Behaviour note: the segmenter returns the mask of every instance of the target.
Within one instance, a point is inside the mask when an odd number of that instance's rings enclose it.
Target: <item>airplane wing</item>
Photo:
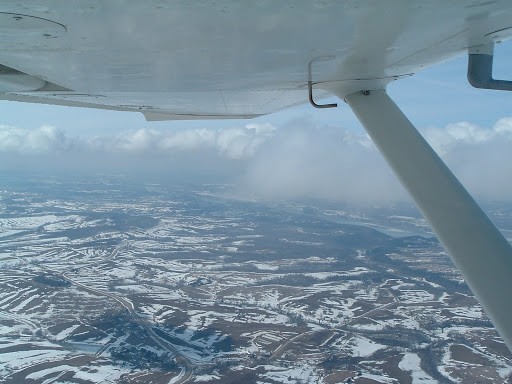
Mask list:
[[[25,0],[4,2],[0,7],[0,99],[7,100],[143,112],[148,120],[215,118],[250,118],[311,100],[312,104],[322,106],[320,99],[329,94],[336,95],[351,107],[390,165],[417,203],[508,346],[512,349],[512,306],[509,298],[512,291],[512,248],[457,180],[385,92],[387,83],[469,51],[468,73],[471,84],[484,88],[512,90],[511,82],[492,79],[493,43],[512,37],[512,2],[508,0],[387,0],[298,0],[237,2],[225,0],[172,1],[150,0],[85,1]]]
[[[215,118],[250,118],[306,102],[308,90],[308,64],[312,61],[311,76],[315,99],[321,99],[332,86],[345,89],[346,94],[360,89],[365,81],[383,84],[463,53],[470,47],[484,43],[488,38],[501,39],[510,35],[512,5],[507,1],[447,1],[396,0],[383,2],[374,0],[346,1],[317,0],[236,2],[232,1],[76,1],[70,2],[29,0],[4,2],[0,8],[0,99],[29,102],[143,112],[148,120]]]

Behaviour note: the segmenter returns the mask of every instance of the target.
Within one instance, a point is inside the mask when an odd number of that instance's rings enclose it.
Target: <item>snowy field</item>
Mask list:
[[[512,380],[512,356],[434,238],[418,236],[395,238],[389,232],[427,231],[423,219],[405,214],[376,214],[373,227],[371,214],[346,210],[316,207],[317,216],[303,215],[304,205],[271,206],[219,198],[205,186],[187,189],[129,187],[112,181],[104,185],[78,183],[72,192],[39,189],[36,193],[23,183],[0,194],[3,216],[0,221],[0,383],[226,383],[232,382],[301,384],[308,383],[397,383],[474,382],[487,383],[506,382]],[[386,234],[371,228],[383,227],[388,219]]]

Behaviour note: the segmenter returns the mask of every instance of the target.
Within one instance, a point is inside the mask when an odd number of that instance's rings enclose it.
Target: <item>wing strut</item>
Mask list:
[[[512,247],[435,152],[391,99],[384,90],[355,92],[344,97],[382,154],[417,204],[472,290],[508,347],[512,350]]]

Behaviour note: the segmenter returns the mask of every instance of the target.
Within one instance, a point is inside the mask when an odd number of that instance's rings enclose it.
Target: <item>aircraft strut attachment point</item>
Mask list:
[[[512,91],[512,81],[494,79],[492,76],[494,49],[494,43],[476,46],[468,48],[468,70],[467,75],[469,83],[474,87],[478,88],[496,90]]]

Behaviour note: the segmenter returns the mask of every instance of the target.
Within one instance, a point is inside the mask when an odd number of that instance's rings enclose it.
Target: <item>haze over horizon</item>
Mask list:
[[[266,200],[308,197],[347,202],[390,202],[410,200],[366,134],[328,125],[315,125],[310,121],[292,120],[280,127],[269,123],[247,123],[243,125],[226,124],[226,128],[163,129],[144,128],[125,131],[115,135],[108,134],[89,136],[69,134],[73,130],[44,125],[34,130],[0,125],[0,168],[4,170],[63,172],[120,172],[132,175],[159,175],[167,181],[188,179],[200,182],[224,182],[237,184],[242,194]],[[419,128],[423,135],[468,189],[480,199],[488,200],[509,201],[512,194],[512,175],[504,165],[511,163],[512,117],[503,117],[490,127],[483,127],[467,122],[455,122],[442,127]]]

